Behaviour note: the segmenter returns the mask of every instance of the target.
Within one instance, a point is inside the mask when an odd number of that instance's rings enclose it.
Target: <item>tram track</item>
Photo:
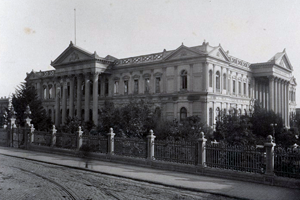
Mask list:
[[[45,180],[51,183],[57,187],[69,196],[71,200],[80,200],[74,196],[69,190],[60,184],[55,181],[48,178],[44,176],[34,172],[20,168],[12,166],[10,167],[12,167],[20,170],[24,172],[32,174]]]

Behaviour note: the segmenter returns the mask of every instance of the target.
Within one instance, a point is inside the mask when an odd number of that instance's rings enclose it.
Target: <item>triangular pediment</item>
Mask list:
[[[284,68],[289,70],[293,70],[293,68],[285,51],[284,49],[284,51],[276,54],[268,61],[271,62],[272,62]]]
[[[208,53],[208,55],[212,56],[225,61],[229,62],[230,60],[225,52],[221,46],[219,46],[215,48]]]
[[[200,53],[195,51],[183,45],[180,46],[180,47],[175,50],[170,54],[164,58],[165,62],[167,60],[175,60],[189,58],[198,57],[202,54]]]
[[[290,81],[290,84],[296,86],[297,85],[295,77],[292,77]]]
[[[51,61],[51,65],[55,67],[56,66],[64,64],[70,63],[87,60],[95,59],[95,54],[90,53],[76,46],[71,43],[68,48],[64,51],[52,62]]]

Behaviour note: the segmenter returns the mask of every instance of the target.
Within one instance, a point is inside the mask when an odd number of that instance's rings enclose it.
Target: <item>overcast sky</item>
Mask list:
[[[153,0],[145,1],[139,0],[53,0],[49,1],[33,0],[0,0],[0,96],[7,96],[15,91],[16,86],[26,78],[26,72],[53,69],[50,64],[51,60],[55,60],[62,51],[67,48],[71,40],[74,41],[74,8],[76,8],[77,18],[77,45],[91,52],[97,51],[98,56],[104,57],[109,54],[117,58],[121,58],[159,52],[165,49],[170,50],[178,48],[182,42],[187,46],[201,45],[205,39],[212,47],[221,44],[225,51],[229,50],[231,55],[252,63],[268,61],[271,57],[285,48],[294,69],[294,75],[300,85],[300,0],[251,0],[246,1],[240,0],[231,1],[227,0],[191,0],[187,1],[171,0]],[[300,106],[300,91],[297,91],[297,102]]]

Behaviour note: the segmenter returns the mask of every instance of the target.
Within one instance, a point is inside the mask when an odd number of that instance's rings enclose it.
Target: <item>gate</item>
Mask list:
[[[8,146],[8,138],[9,140],[8,130],[3,128],[0,128],[0,146]]]
[[[29,130],[25,128],[21,127],[16,127],[18,128],[13,128],[12,131],[13,135],[12,133],[12,140],[11,147],[18,148],[25,148],[27,147],[28,139],[28,132]]]

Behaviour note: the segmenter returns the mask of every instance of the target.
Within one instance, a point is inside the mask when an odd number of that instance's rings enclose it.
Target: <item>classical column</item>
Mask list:
[[[286,121],[287,127],[290,127],[289,114],[289,82],[287,81],[285,86],[286,88],[286,92],[285,96],[286,100]]]
[[[57,128],[60,124],[60,100],[61,90],[61,86],[59,82],[57,82],[56,85],[56,90],[55,105],[55,124]]]
[[[278,78],[275,78],[274,81],[275,81],[274,84],[275,88],[274,89],[274,111],[277,115],[278,113],[278,87],[277,89],[278,85]]]
[[[187,90],[189,91],[193,91],[193,64],[190,64],[190,69],[188,75],[189,73],[188,78],[189,76]]]
[[[269,110],[273,110],[274,112],[274,76],[270,76],[268,77],[269,79]]]
[[[266,108],[266,92],[265,83],[266,82],[262,81],[262,87],[261,85],[262,89],[262,106],[265,110]]]
[[[230,69],[226,68],[226,81],[225,79],[226,85],[226,93],[228,96],[229,92],[229,83],[228,85],[229,81],[228,82],[229,78],[229,70]]]
[[[80,121],[81,119],[81,107],[82,91],[82,75],[77,75],[77,101],[76,105],[77,113],[77,117]]]
[[[269,88],[266,80],[265,85],[265,100],[266,108],[269,112],[270,108],[269,101],[270,103],[269,98]]]
[[[221,71],[219,79],[220,77],[220,91],[222,95],[223,93],[223,68],[221,65]]]
[[[243,78],[243,74],[241,74],[241,92],[240,96],[243,97],[244,95],[244,85]]]
[[[284,118],[284,93],[285,95],[284,90],[284,81],[282,80],[280,84],[281,86],[281,96],[280,94],[281,102],[281,117]]]
[[[215,69],[215,65],[213,65],[213,70],[212,79],[213,93],[215,93],[216,89],[216,78]]]
[[[245,97],[246,97],[250,98],[249,94],[250,96],[249,89],[249,80],[247,77],[246,83],[246,87],[245,90],[246,88],[246,93]]]
[[[166,74],[166,67],[163,67],[162,70],[162,81],[161,79],[162,83],[162,93],[166,93],[166,85],[167,81]]]
[[[174,92],[175,92],[179,91],[178,84],[178,66],[174,66],[174,77],[173,81],[175,82],[173,82],[174,88]]]
[[[70,90],[69,105],[69,117],[72,117],[70,118],[74,117],[74,78],[76,77],[72,76],[70,78]]]
[[[98,87],[99,73],[94,73],[93,76],[93,120],[95,125],[99,124],[98,123]]]
[[[204,63],[203,64],[204,74],[203,78],[204,82],[203,86],[204,84],[204,89],[203,87],[204,92],[207,92],[208,91],[209,79],[208,67],[208,63],[206,62]]]
[[[68,92],[67,87],[67,80],[64,78],[62,81],[61,79],[63,87],[62,96],[62,124],[64,124],[66,119],[67,109],[67,90]]]
[[[84,117],[84,121],[89,121],[89,114],[90,106],[89,108],[90,100],[90,74],[85,74],[85,102]]]
[[[282,79],[278,80],[277,86],[278,94],[278,113],[281,117],[281,94],[282,96],[281,89],[281,80]]]
[[[285,86],[286,84],[284,80],[282,83],[282,93],[283,91],[282,99],[283,103],[282,104],[282,109],[283,113],[282,116],[284,125],[287,126],[286,119],[286,100],[285,96],[286,92],[286,88]]]

